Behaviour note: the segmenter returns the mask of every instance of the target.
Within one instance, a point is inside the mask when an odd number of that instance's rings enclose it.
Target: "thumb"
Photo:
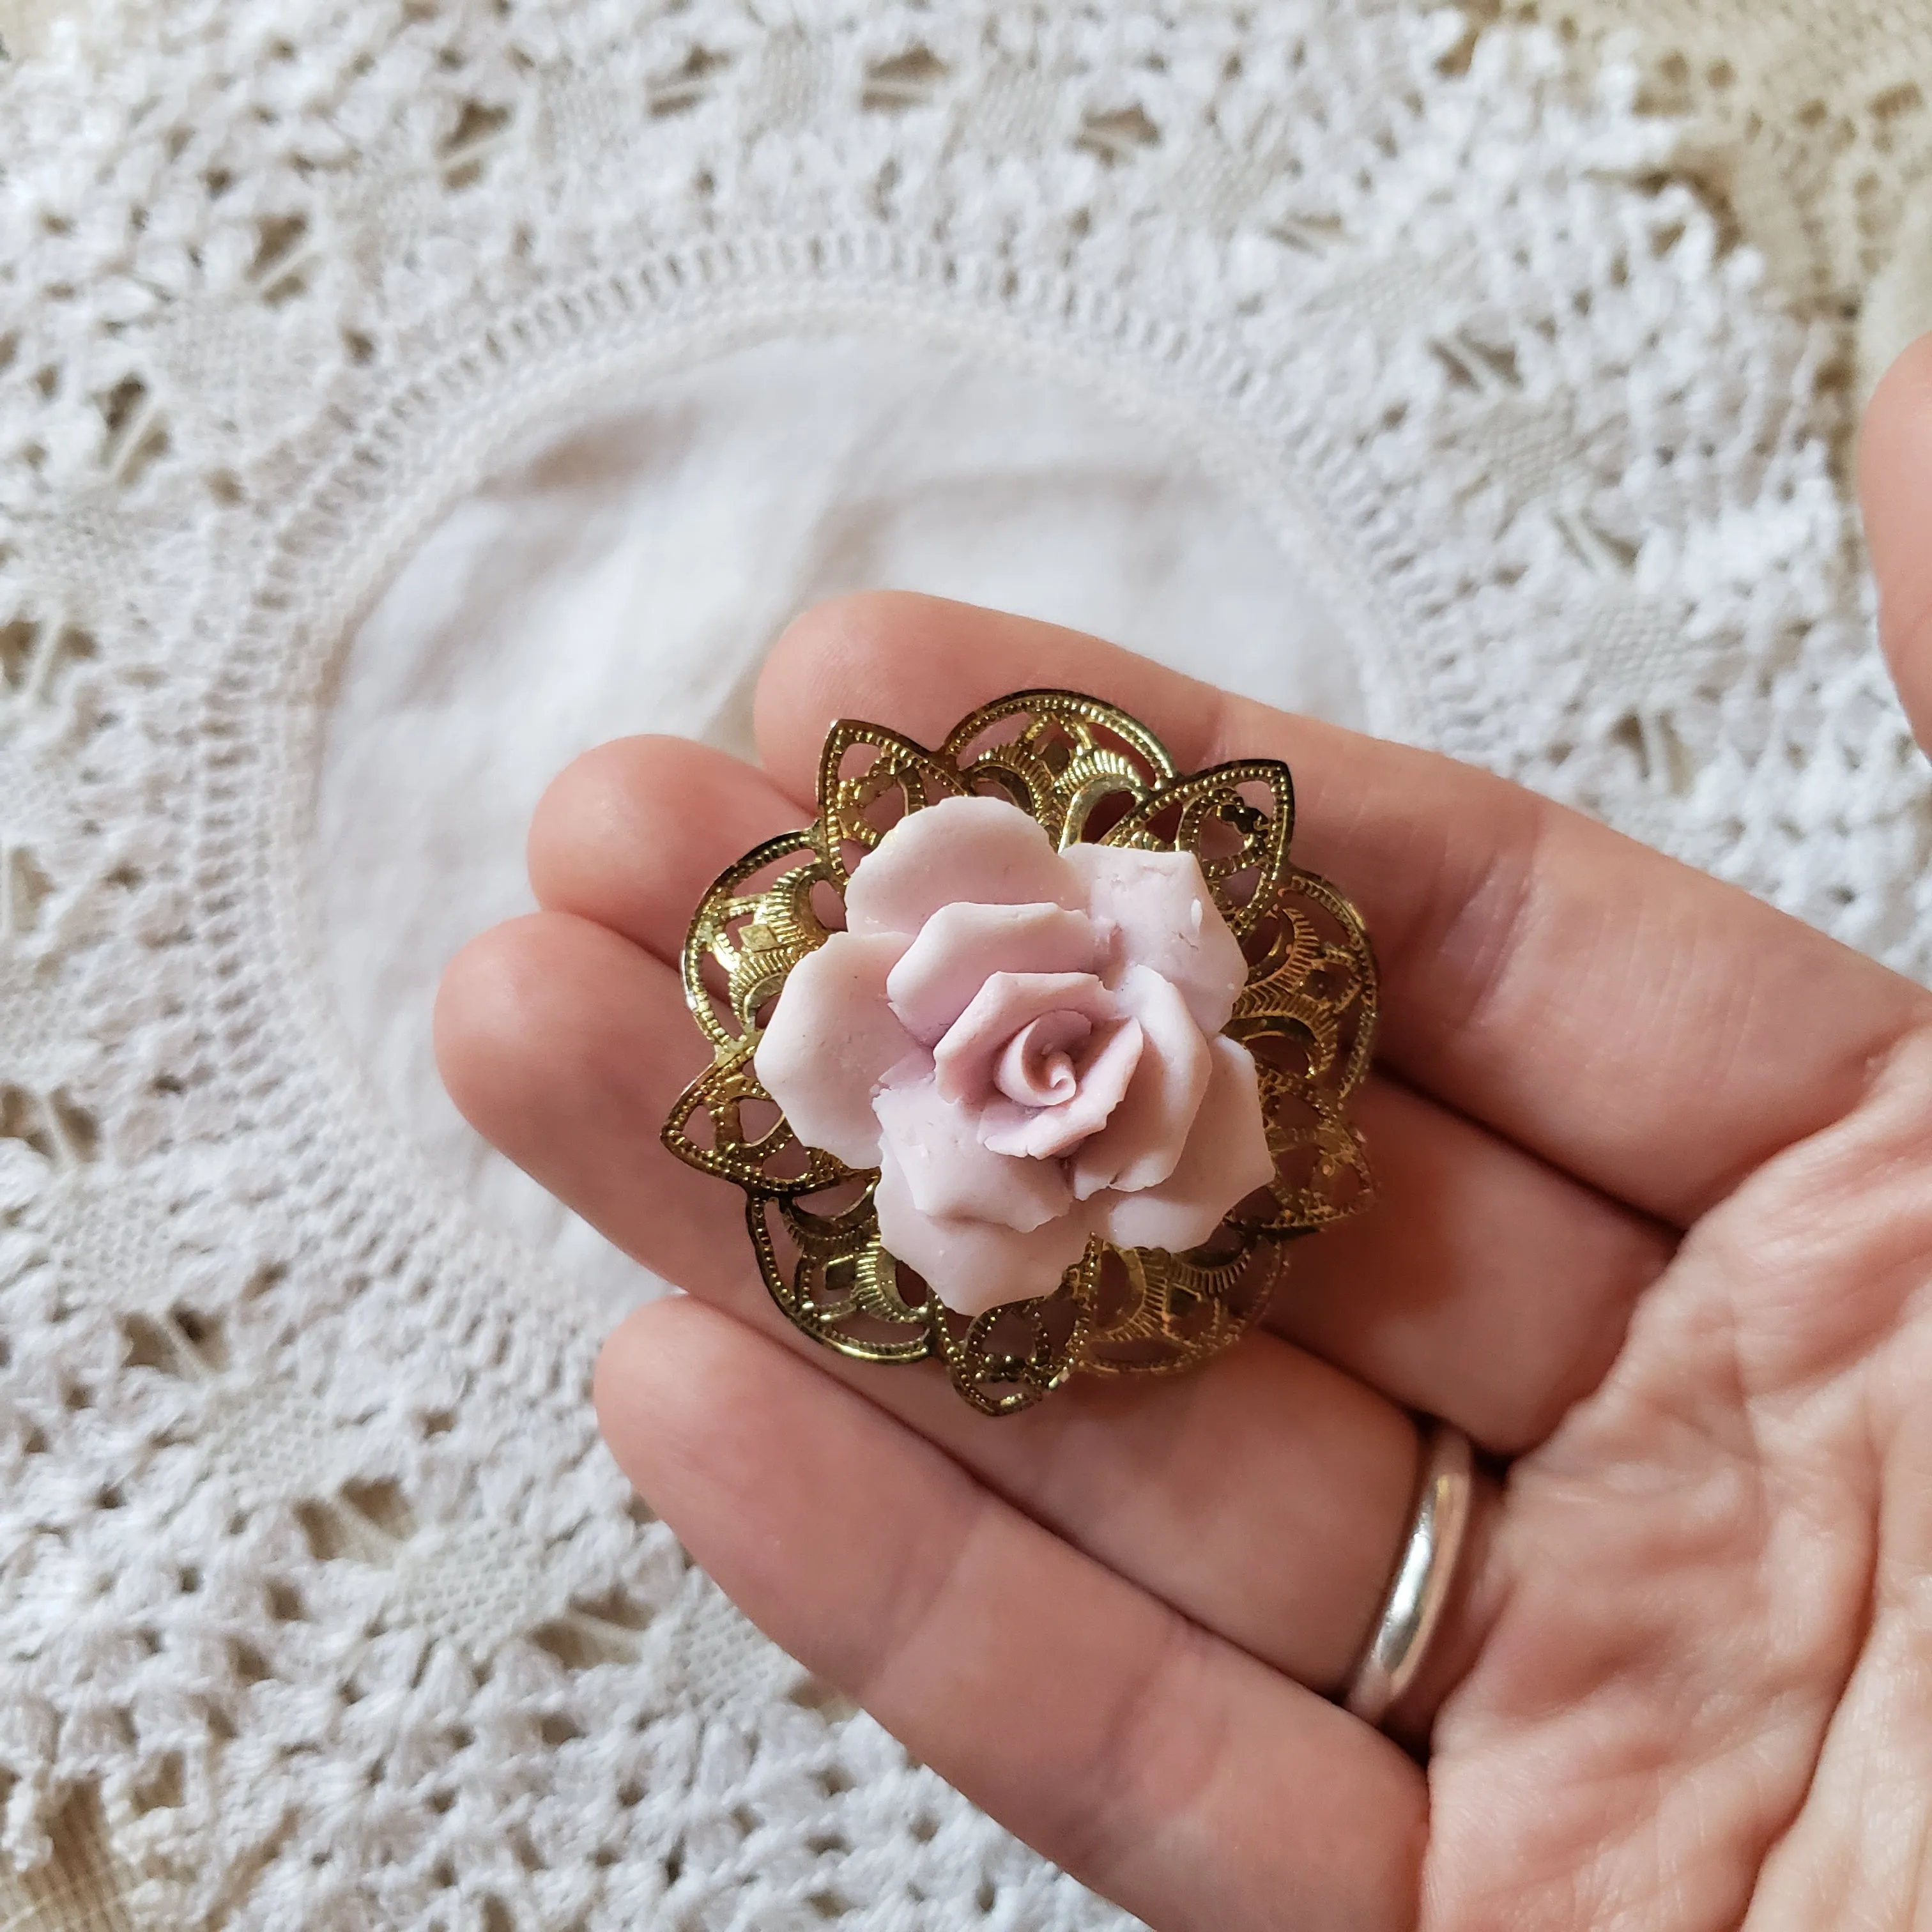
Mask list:
[[[1894,681],[1920,745],[1932,752],[1932,334],[1920,338],[1898,359],[1879,383],[1867,410],[1859,454],[1859,482],[1868,544],[1879,588],[1881,636]]]

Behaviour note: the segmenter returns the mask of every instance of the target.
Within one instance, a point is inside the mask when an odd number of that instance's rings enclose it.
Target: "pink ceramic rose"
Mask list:
[[[1058,852],[1034,820],[1009,802],[977,796],[950,800],[910,814],[856,868],[846,895],[847,927],[791,970],[755,1054],[756,1072],[800,1138],[856,1168],[880,1171],[875,1199],[881,1244],[963,1315],[1052,1292],[1094,1234],[1119,1246],[1184,1250],[1205,1241],[1231,1207],[1274,1174],[1251,1056],[1221,1034],[1246,974],[1244,959],[1191,855],[1078,844]]]

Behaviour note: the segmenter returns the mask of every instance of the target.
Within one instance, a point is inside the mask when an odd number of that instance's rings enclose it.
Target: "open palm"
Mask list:
[[[452,967],[438,1010],[439,1053],[458,1104],[494,1142],[634,1256],[692,1292],[627,1320],[599,1366],[599,1413],[623,1468],[752,1618],[1041,1850],[1161,1928],[1906,1927],[1932,1914],[1932,996],[1758,903],[1508,785],[1453,764],[1234,699],[1082,636],[952,604],[885,595],[821,607],[787,634],[758,694],[764,774],[681,740],[626,740],[583,758],[551,790],[531,836],[531,874],[543,911],[482,937]],[[796,1336],[765,1298],[730,1187],[677,1165],[656,1137],[674,1096],[706,1059],[675,971],[686,919],[710,878],[754,843],[809,817],[818,746],[835,716],[870,717],[928,743],[995,694],[1047,684],[1094,692],[1148,722],[1186,769],[1254,754],[1287,760],[1300,794],[1295,859],[1337,880],[1363,908],[1384,962],[1382,1061],[1356,1109],[1376,1157],[1381,1198],[1360,1221],[1300,1246],[1264,1334],[1175,1384],[1077,1383],[1024,1416],[992,1422],[968,1412],[937,1374],[850,1366]],[[1330,1702],[1366,1636],[1406,1526],[1418,1450],[1411,1409],[1449,1418],[1495,1458],[1446,1628],[1396,1725],[1424,1762]],[[1932,502],[1932,352],[1891,379],[1868,441],[1868,511],[1901,681],[1915,700],[1915,632],[1932,649],[1932,569],[1916,546]]]

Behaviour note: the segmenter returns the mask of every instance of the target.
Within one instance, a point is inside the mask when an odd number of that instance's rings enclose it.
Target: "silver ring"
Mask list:
[[[1364,1655],[1351,1678],[1343,1700],[1348,1712],[1377,1726],[1414,1683],[1449,1595],[1469,1515],[1473,1480],[1473,1458],[1469,1439],[1458,1428],[1438,1420],[1426,1436],[1414,1516],[1394,1577]]]

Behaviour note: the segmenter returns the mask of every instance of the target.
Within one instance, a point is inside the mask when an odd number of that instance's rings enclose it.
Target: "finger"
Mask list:
[[[1361,1214],[1294,1245],[1266,1318],[1270,1328],[1364,1379],[1400,1403],[1452,1420],[1492,1453],[1513,1456],[1542,1442],[1571,1406],[1598,1386],[1621,1348],[1632,1308],[1675,1254],[1676,1238],[1658,1223],[1634,1214],[1394,1081],[1372,1077],[1351,1101],[1351,1113],[1365,1136],[1376,1182],[1375,1197]]]
[[[723,869],[760,844],[810,819],[811,811],[784,796],[763,772],[728,754],[684,738],[641,735],[612,741],[579,757],[549,785],[533,817],[527,850],[530,882],[540,906],[595,920],[676,965],[698,900]]]
[[[600,925],[567,914],[545,911],[496,926],[464,948],[446,970],[434,1005],[434,1048],[441,1078],[459,1112],[497,1148],[616,1244],[674,1284],[696,1288],[716,1283],[721,1256],[736,1252],[741,1220],[726,1185],[678,1162],[662,1148],[658,1135],[673,1100],[710,1058],[682,1006],[681,984],[668,967]]]
[[[1295,860],[1333,878],[1362,908],[1384,967],[1382,1055],[1412,1084],[1642,1211],[1686,1226],[1769,1156],[1842,1116],[1866,1090],[1877,1063],[1932,1015],[1932,995],[1754,899],[1521,789],[1454,762],[1232,698],[1079,634],[934,599],[876,592],[821,606],[796,622],[776,646],[759,688],[756,716],[765,761],[783,790],[804,796],[826,728],[838,716],[868,716],[933,744],[974,706],[1016,688],[1064,686],[1118,702],[1160,733],[1184,768],[1256,754],[1287,760],[1299,796]]]
[[[681,1085],[705,1058],[669,968],[604,928],[565,915],[540,914],[499,928],[458,956],[438,1002],[437,1047],[453,1096],[469,1118],[512,1158],[645,1264],[796,1348],[920,1430],[1084,1549],[1276,1667],[1324,1689],[1340,1684],[1364,1643],[1406,1528],[1418,1460],[1414,1432],[1406,1415],[1353,1378],[1273,1337],[1263,1337],[1163,1388],[1082,1378],[1030,1414],[989,1421],[968,1408],[937,1372],[849,1363],[794,1331],[766,1294],[725,1184],[680,1165],[656,1145],[657,1130]]]
[[[1060,1866],[1155,1924],[1234,1931],[1279,1923],[1281,1900],[1293,1898],[1298,1926],[1396,1929],[1413,1922],[1426,1805],[1420,1773],[1388,1740],[1176,1615],[1004,1504],[914,1433],[732,1319],[688,1301],[640,1310],[608,1344],[597,1372],[599,1417],[621,1467],[728,1594],[775,1640],[867,1708],[918,1757]]]
[[[1618,1347],[1630,1306],[1667,1261],[1672,1244],[1663,1231],[1423,1098],[1374,1079],[1354,1103],[1376,1162],[1379,1198],[1365,1217],[1297,1246],[1270,1324],[1406,1405],[1446,1417],[1496,1453],[1513,1454],[1540,1440],[1568,1404],[1595,1384]],[[685,740],[639,737],[610,744],[577,761],[545,795],[531,835],[532,877],[542,904],[599,922],[675,964],[692,908],[717,872],[760,839],[796,822],[803,808],[742,762]]]
[[[1868,408],[1861,441],[1859,467],[1865,532],[1879,590],[1881,634],[1895,682],[1921,744],[1932,747],[1932,545],[1926,539],[1932,523],[1932,336],[1910,346],[1880,380]]]

